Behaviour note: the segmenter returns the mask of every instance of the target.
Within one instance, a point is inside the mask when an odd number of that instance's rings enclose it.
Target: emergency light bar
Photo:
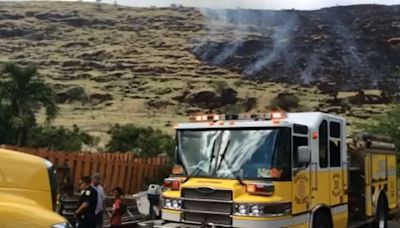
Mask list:
[[[269,113],[247,114],[212,114],[202,115],[190,116],[189,119],[190,122],[214,122],[218,121],[239,120],[268,120],[279,119],[283,119],[287,118],[287,114],[284,112],[273,112]]]

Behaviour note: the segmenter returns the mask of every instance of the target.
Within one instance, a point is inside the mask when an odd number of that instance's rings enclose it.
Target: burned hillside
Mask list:
[[[193,47],[192,51],[200,60],[238,72],[247,78],[306,84],[313,84],[328,83],[342,90],[349,90],[373,88],[396,90],[400,82],[397,72],[400,62],[400,45],[397,41],[400,37],[400,5],[394,6],[370,5],[351,6],[327,8],[314,11],[298,11],[294,10],[274,11],[246,10],[203,10],[202,12],[206,19],[205,30],[201,36],[192,40]]]

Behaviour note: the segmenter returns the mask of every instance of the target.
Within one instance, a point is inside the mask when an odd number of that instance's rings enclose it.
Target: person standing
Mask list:
[[[75,195],[74,194],[74,188],[72,184],[68,182],[62,189],[64,194],[61,196],[60,201],[60,209],[59,207],[58,213],[67,219],[69,223],[73,225],[73,227],[76,227],[76,219],[74,215],[74,213],[78,207],[79,205],[79,198]]]
[[[80,182],[81,196],[80,194],[79,206],[77,210],[75,212],[78,222],[78,228],[96,228],[96,220],[95,213],[97,202],[97,192],[91,185],[91,179],[89,176],[85,176],[81,178]]]
[[[102,228],[103,226],[103,220],[104,222],[103,215],[105,199],[104,189],[101,185],[101,175],[98,173],[96,173],[92,175],[92,186],[97,192],[97,203],[95,212],[96,218],[96,227],[98,228]]]
[[[115,198],[113,202],[112,213],[111,217],[110,218],[110,222],[111,228],[120,228],[122,223],[122,216],[124,209],[124,208],[121,197],[122,197],[123,193],[122,189],[119,187],[117,187],[113,189],[113,194]]]

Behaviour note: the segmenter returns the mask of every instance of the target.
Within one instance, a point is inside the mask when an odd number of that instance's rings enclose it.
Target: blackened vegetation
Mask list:
[[[352,6],[327,8],[315,11],[297,11],[293,10],[275,11],[247,10],[202,10],[207,20],[205,35],[192,40],[192,52],[200,59],[210,64],[224,67],[240,72],[247,78],[306,84],[325,84],[341,90],[349,90],[375,88],[383,89],[392,94],[400,84],[400,79],[397,74],[397,68],[400,64],[400,42],[396,42],[400,35],[400,5],[392,6],[370,5]]]

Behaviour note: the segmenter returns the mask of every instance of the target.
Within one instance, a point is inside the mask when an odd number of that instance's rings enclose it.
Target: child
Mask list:
[[[121,227],[123,210],[122,200],[121,198],[123,194],[123,192],[121,188],[119,187],[117,187],[113,189],[113,194],[115,198],[113,203],[112,214],[110,220],[111,228],[117,228]]]

